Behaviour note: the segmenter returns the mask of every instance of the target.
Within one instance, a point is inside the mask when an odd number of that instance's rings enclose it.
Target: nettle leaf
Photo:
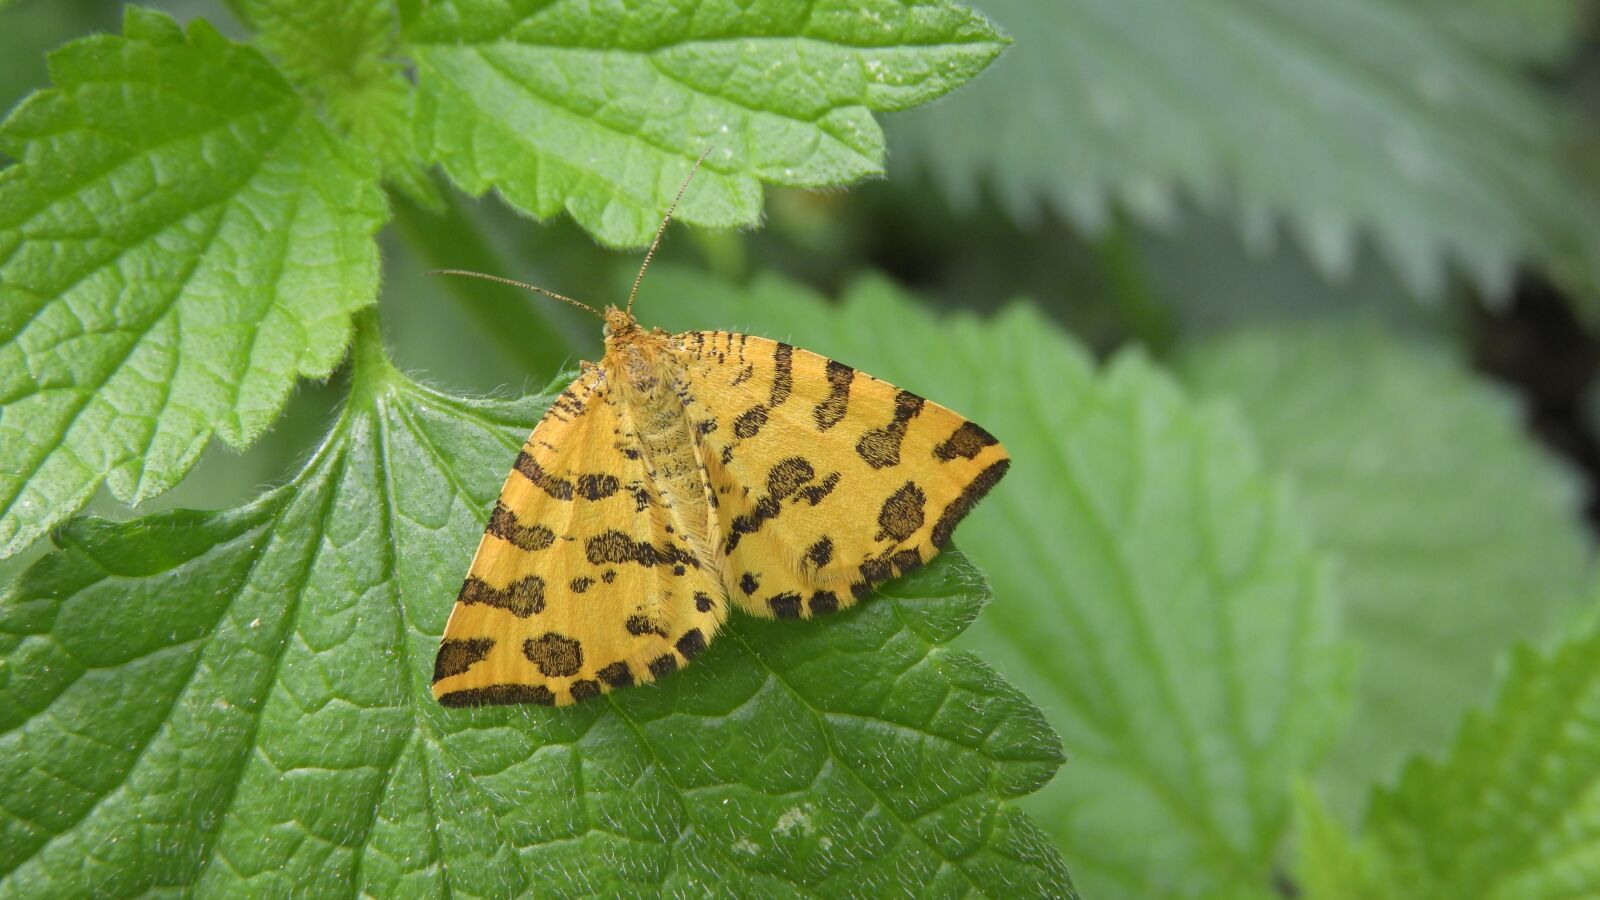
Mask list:
[[[386,214],[374,173],[365,158],[322,125],[266,59],[197,21],[185,33],[167,16],[129,7],[122,36],[98,35],[69,44],[50,57],[54,88],[33,94],[0,127],[0,149],[21,161],[0,173],[0,556],[15,552],[81,506],[103,481],[122,500],[138,503],[172,486],[194,462],[213,433],[237,448],[249,444],[275,417],[298,376],[325,377],[344,354],[351,312],[373,300],[379,270],[373,234]]]
[[[1501,0],[1420,0],[1415,7],[1469,42],[1510,63],[1553,65],[1569,55],[1584,36],[1592,7],[1586,0],[1524,0],[1509,4]]]
[[[1487,700],[1498,655],[1514,641],[1549,637],[1574,615],[1592,577],[1590,540],[1581,520],[1582,490],[1574,475],[1528,440],[1515,398],[1473,375],[1449,349],[1421,338],[1399,338],[1365,322],[1331,322],[1254,329],[1195,345],[1183,362],[1184,373],[1199,392],[1235,398],[1274,467],[1292,476],[1321,547],[1337,555],[1347,629],[1362,645],[1356,727],[1331,759],[1325,775],[1334,807],[1345,814],[1361,808],[1371,783],[1392,780],[1403,760],[1416,752],[1443,750],[1465,709]]]
[[[1389,0],[1172,3],[1167,0],[985,0],[980,5],[1021,37],[992,75],[945,103],[894,122],[896,147],[922,160],[951,195],[968,203],[986,181],[1017,220],[1030,223],[1046,204],[1092,234],[1104,232],[1118,207],[1146,224],[1162,226],[1177,218],[1184,197],[1235,218],[1250,245],[1265,248],[1281,220],[1328,276],[1349,273],[1365,233],[1418,296],[1441,294],[1451,262],[1494,298],[1506,295],[1517,264],[1531,260],[1590,291],[1600,278],[1600,214],[1566,159],[1571,129],[1550,100],[1456,40],[1419,11]]]
[[[1037,700],[1062,737],[1071,764],[1026,805],[1056,839],[1086,895],[1100,897],[1270,896],[1278,845],[1289,823],[1291,780],[1310,770],[1338,724],[1345,655],[1336,643],[1324,568],[1306,544],[1300,515],[1261,469],[1245,428],[1231,416],[1196,406],[1142,355],[1125,353],[1103,369],[1030,306],[1017,304],[993,320],[926,316],[912,299],[882,281],[864,281],[834,310],[806,290],[768,279],[742,289],[679,273],[653,272],[635,310],[646,325],[739,328],[790,340],[927,396],[979,421],[1008,446],[1014,462],[1008,478],[972,515],[960,536],[962,546],[993,580],[997,598],[970,633],[970,642]]]
[[[1320,841],[1308,848],[1306,865],[1319,875],[1312,897],[1347,897],[1470,900],[1517,900],[1593,896],[1600,892],[1600,836],[1594,824],[1600,815],[1600,632],[1590,631],[1545,656],[1523,647],[1512,655],[1509,675],[1492,708],[1469,718],[1445,760],[1412,762],[1396,789],[1376,794],[1357,853],[1336,841]]]
[[[416,137],[416,93],[398,56],[399,17],[393,0],[234,0],[233,7],[256,32],[256,42],[268,51],[291,79],[304,86],[341,130],[378,159],[384,178],[421,202],[435,207],[440,199],[424,168]]]
[[[507,467],[552,393],[503,403],[462,399],[421,387],[390,371],[369,337],[360,339],[352,399],[324,444],[294,481],[243,508],[220,512],[177,511],[121,524],[81,518],[58,533],[59,549],[33,566],[0,605],[0,871],[0,896],[133,895],[156,891],[334,896],[860,895],[915,891],[944,895],[1065,896],[1073,892],[1057,852],[1012,801],[1044,784],[1061,764],[1060,746],[1036,708],[971,654],[944,646],[974,619],[988,594],[980,575],[954,551],[852,611],[807,625],[736,618],[693,666],[660,682],[572,708],[442,709],[428,691],[438,636]]]
[[[1296,864],[1291,881],[1298,896],[1319,900],[1380,900],[1387,897],[1391,886],[1378,869],[1375,855],[1362,849],[1335,815],[1331,814],[1313,788],[1303,782],[1296,789]]]
[[[458,185],[475,195],[494,187],[514,205],[542,219],[566,211],[601,242],[617,246],[646,244],[696,158],[712,150],[677,216],[685,222],[714,228],[756,224],[761,212],[761,183],[814,188],[847,183],[883,172],[884,140],[871,112],[904,109],[944,94],[974,76],[999,54],[1007,40],[978,14],[940,0],[831,0],[734,2],[730,0],[655,0],[626,4],[594,4],[577,0],[446,0],[433,4],[406,32],[424,102],[424,128],[435,156]]]

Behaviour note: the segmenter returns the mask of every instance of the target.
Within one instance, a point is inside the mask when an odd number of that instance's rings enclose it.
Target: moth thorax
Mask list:
[[[630,402],[652,404],[654,395],[664,392],[671,396],[670,387],[677,382],[677,369],[670,354],[666,353],[665,342],[653,335],[636,329],[619,335],[614,333],[608,340],[608,366],[620,375]]]

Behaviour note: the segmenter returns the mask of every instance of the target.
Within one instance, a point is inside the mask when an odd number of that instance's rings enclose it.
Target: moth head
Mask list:
[[[609,340],[614,337],[622,337],[639,330],[639,326],[629,312],[615,306],[607,306],[604,315],[605,324],[603,330],[604,337]]]

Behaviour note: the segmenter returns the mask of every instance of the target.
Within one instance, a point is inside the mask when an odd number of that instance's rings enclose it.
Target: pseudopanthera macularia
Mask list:
[[[528,702],[563,706],[616,688],[661,678],[692,660],[713,639],[732,605],[758,617],[807,618],[849,607],[883,582],[929,561],[949,539],[957,523],[1004,476],[1010,462],[1004,449],[986,430],[943,407],[830,359],[768,339],[735,333],[645,331],[628,312],[609,307],[605,354],[560,395],[529,437],[500,495],[447,626],[435,666],[433,693],[446,706]]]

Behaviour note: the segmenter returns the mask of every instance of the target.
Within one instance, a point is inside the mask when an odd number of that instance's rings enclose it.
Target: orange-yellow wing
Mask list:
[[[530,435],[505,483],[447,625],[436,662],[433,691],[442,704],[454,706],[527,702],[562,706],[632,683],[651,681],[689,662],[712,638],[726,615],[725,593],[717,573],[705,570],[671,527],[651,485],[624,408],[610,396],[604,369],[592,366],[559,397]]]
[[[999,481],[1009,466],[1008,454],[988,432],[944,407],[817,354],[764,338],[728,332],[691,332],[679,335],[689,376],[690,410],[699,420],[701,449],[718,504],[724,576],[730,596],[751,614],[781,618],[806,617],[847,607],[885,581],[927,562],[947,543],[957,523]]]

